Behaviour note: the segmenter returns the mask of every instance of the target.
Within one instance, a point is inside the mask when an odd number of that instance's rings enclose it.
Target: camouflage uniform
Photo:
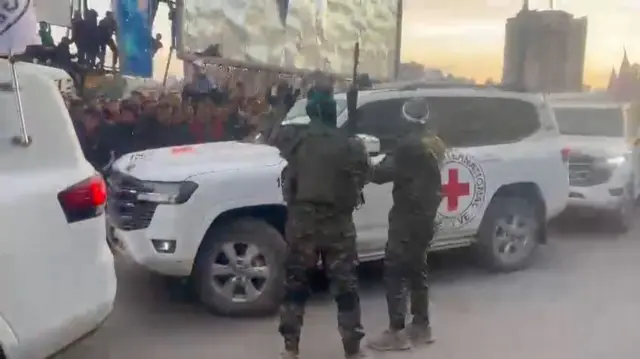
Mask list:
[[[361,319],[359,297],[357,291],[356,267],[357,263],[356,234],[352,216],[369,171],[369,159],[362,143],[348,137],[337,129],[322,124],[312,123],[309,129],[299,136],[293,145],[283,150],[283,156],[289,163],[284,172],[283,195],[288,204],[287,238],[289,250],[285,263],[285,296],[281,307],[279,330],[285,340],[285,358],[296,358],[298,354],[301,329],[303,322],[305,305],[310,293],[307,275],[309,269],[315,268],[321,254],[331,282],[331,287],[338,309],[338,325],[347,357],[357,357],[361,355],[360,342],[364,335]]]
[[[385,331],[381,337],[370,342],[371,348],[379,350],[402,350],[410,348],[409,336],[416,341],[431,342],[427,274],[427,250],[434,235],[437,210],[441,201],[440,189],[441,185],[440,165],[444,155],[444,146],[438,138],[423,130],[413,131],[399,139],[393,155],[389,155],[378,165],[372,171],[371,181],[378,184],[393,182],[393,205],[389,214],[388,242],[386,246],[384,279],[389,319],[389,330]],[[410,306],[413,317],[411,326],[404,332],[407,308],[407,288],[410,294]]]

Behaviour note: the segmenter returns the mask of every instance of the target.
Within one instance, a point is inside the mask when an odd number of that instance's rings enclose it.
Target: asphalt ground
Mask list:
[[[531,268],[515,273],[495,275],[473,265],[465,250],[432,256],[432,310],[436,343],[426,348],[398,354],[375,354],[374,358],[497,359],[640,359],[640,259],[640,227],[624,235],[613,234],[603,229],[602,223],[588,219],[571,218],[553,227],[548,245],[541,248]],[[179,284],[151,274],[133,264],[117,258],[119,289],[114,311],[103,327],[94,334],[60,355],[55,359],[198,359],[213,358],[254,359],[279,358],[281,344],[275,317],[252,319],[214,317],[185,294]],[[319,280],[314,298],[308,308],[303,331],[302,358],[309,359],[343,358],[336,323],[334,303]],[[361,293],[365,328],[369,334],[376,334],[386,326],[386,310],[379,265],[371,264],[361,268]]]

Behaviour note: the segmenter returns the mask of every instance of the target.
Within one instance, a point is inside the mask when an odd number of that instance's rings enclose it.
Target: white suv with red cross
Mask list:
[[[110,179],[112,194],[108,207],[114,231],[113,240],[117,248],[147,269],[166,275],[193,278],[200,300],[221,314],[246,315],[270,312],[277,308],[283,276],[281,263],[286,249],[283,235],[287,213],[281,192],[281,172],[285,165],[276,148],[255,143],[223,142],[202,145],[151,150],[124,156],[114,164],[115,173]],[[432,244],[432,251],[472,246],[483,264],[494,270],[511,271],[525,267],[531,260],[539,244],[546,242],[546,222],[564,210],[568,200],[569,188],[567,164],[553,113],[542,95],[503,91],[495,88],[399,88],[361,92],[358,101],[358,126],[347,126],[346,96],[336,95],[340,127],[355,128],[367,146],[374,162],[393,149],[400,126],[402,106],[407,99],[423,97],[429,100],[432,125],[450,148],[443,166],[443,200],[439,212],[439,231]],[[387,234],[388,212],[392,205],[391,184],[380,185],[368,184],[364,191],[366,202],[355,214],[358,236],[359,257],[362,262],[383,258]],[[299,100],[281,124],[283,130],[306,126],[305,100]]]

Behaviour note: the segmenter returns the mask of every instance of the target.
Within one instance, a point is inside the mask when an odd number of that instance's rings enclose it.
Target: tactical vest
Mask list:
[[[336,129],[326,128],[315,128],[311,127],[299,141],[296,147],[294,157],[291,165],[295,166],[296,180],[296,201],[332,205],[339,208],[354,209],[360,198],[360,190],[357,186],[349,170],[350,162],[349,139],[343,132]]]
[[[392,194],[394,202],[390,215],[390,220],[398,221],[421,222],[432,216],[437,209],[441,201],[441,169],[445,151],[444,144],[438,137],[424,133],[412,133],[400,139],[394,154],[394,186]]]
[[[444,142],[437,136],[432,134],[428,134],[423,137],[423,142],[429,149],[432,155],[437,159],[438,165],[441,169],[444,159],[446,150],[446,146]]]

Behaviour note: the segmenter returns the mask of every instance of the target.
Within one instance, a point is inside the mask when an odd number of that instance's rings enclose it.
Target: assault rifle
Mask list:
[[[360,46],[359,42],[356,42],[354,48],[352,82],[350,87],[346,94],[347,100],[347,104],[348,118],[346,130],[347,130],[349,135],[354,135],[358,133],[359,126],[358,125],[359,115],[357,109],[359,87],[358,76],[358,71],[360,52]],[[360,192],[359,199],[356,208],[356,210],[362,207],[366,203],[364,193]]]
[[[358,86],[358,71],[360,52],[360,46],[359,42],[356,42],[354,48],[353,65],[352,78],[352,82],[350,87],[346,94],[347,100],[347,109],[348,113],[347,130],[350,134],[356,134],[358,129],[358,110],[357,112],[358,94],[359,89]]]

